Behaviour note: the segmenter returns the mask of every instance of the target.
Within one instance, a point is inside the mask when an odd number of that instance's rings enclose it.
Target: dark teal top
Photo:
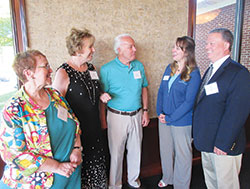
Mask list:
[[[58,118],[58,112],[57,108],[54,107],[54,102],[51,102],[49,106],[45,111],[48,129],[50,135],[50,139],[51,147],[54,159],[60,162],[69,162],[70,160],[70,155],[74,146],[75,135],[76,129],[76,125],[74,121],[73,120],[68,118],[66,122]],[[76,189],[81,187],[80,170],[81,170],[79,165],[72,175],[68,178],[58,174],[54,174],[54,180],[53,184],[51,188],[57,189],[58,188],[72,188]]]

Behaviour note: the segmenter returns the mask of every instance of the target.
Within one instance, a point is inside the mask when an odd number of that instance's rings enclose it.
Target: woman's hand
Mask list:
[[[70,162],[72,163],[76,163],[74,164],[80,165],[82,161],[82,157],[81,150],[82,149],[76,148],[74,149],[73,149],[71,154],[70,157]]]
[[[166,123],[165,116],[164,114],[160,114],[158,117],[158,119],[159,119],[161,123]]]
[[[40,172],[51,172],[59,174],[66,177],[70,177],[73,172],[74,172],[76,167],[77,167],[77,164],[72,162],[59,162],[53,159],[49,158],[47,158],[45,162],[41,165],[37,171]]]
[[[71,153],[70,158],[70,162],[73,163],[77,163],[75,164],[80,165],[82,161],[81,146],[81,141],[80,136],[81,135],[77,134],[75,139],[74,148]]]
[[[68,162],[64,162],[62,163],[58,163],[58,165],[55,171],[54,172],[63,176],[68,177],[66,178],[70,177],[75,170],[75,169],[77,166],[77,164],[76,163]]]
[[[100,97],[100,99],[103,103],[107,103],[111,98],[111,96],[107,93],[103,93]]]

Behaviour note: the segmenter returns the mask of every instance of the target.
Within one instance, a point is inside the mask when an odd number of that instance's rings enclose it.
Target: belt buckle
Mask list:
[[[119,114],[122,115],[129,116],[133,116],[135,111],[132,112],[120,111],[119,110]]]
[[[133,116],[137,114],[140,110],[142,108],[140,108],[137,110],[131,112],[121,111],[116,110],[108,107],[109,110],[114,113],[121,115],[129,116]]]
[[[131,111],[130,116],[132,116],[136,115],[137,111],[137,110],[132,112]]]

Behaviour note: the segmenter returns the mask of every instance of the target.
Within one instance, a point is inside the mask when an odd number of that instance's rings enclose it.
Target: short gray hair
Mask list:
[[[114,43],[114,50],[117,55],[118,53],[118,48],[120,47],[121,43],[121,39],[124,37],[131,37],[132,39],[131,35],[124,33],[125,34],[121,34],[116,37],[115,36]]]
[[[230,46],[229,47],[229,51],[231,51],[233,43],[234,38],[232,33],[229,29],[225,28],[216,28],[209,32],[209,34],[214,33],[219,33],[221,34],[224,41],[228,42]]]

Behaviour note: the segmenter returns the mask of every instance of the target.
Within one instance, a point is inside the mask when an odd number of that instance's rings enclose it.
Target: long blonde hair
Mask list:
[[[197,66],[195,58],[195,44],[194,40],[191,37],[185,36],[181,37],[178,37],[176,41],[176,46],[180,47],[185,54],[186,54],[185,61],[185,65],[182,71],[181,75],[181,79],[184,81],[189,81],[191,77],[190,76],[191,73]],[[173,76],[176,72],[178,69],[178,65],[176,61],[175,61],[171,64],[170,69],[171,67],[171,74],[169,75]]]

